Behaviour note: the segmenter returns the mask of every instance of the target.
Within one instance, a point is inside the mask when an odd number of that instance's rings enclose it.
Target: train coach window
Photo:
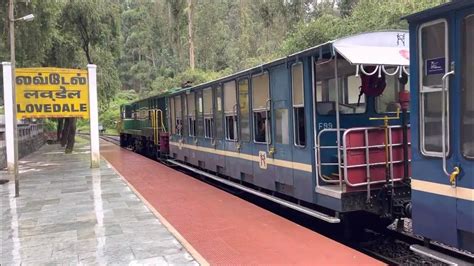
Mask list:
[[[176,113],[175,111],[176,117],[176,125],[175,123],[176,130],[176,134],[181,135],[182,135],[183,124],[182,121],[182,111],[181,96],[179,95],[174,97],[175,99],[175,107]]]
[[[171,97],[169,99],[170,120],[171,126],[171,134],[175,134],[176,133],[176,129],[175,118],[176,120],[175,111],[175,98]]]
[[[463,59],[462,70],[462,94],[463,104],[461,137],[462,141],[462,152],[465,157],[470,159],[474,159],[474,106],[472,102],[474,98],[474,75],[472,74],[474,71],[474,51],[471,46],[474,42],[474,14],[466,17],[463,22],[463,48],[461,58]]]
[[[361,82],[360,78],[355,76],[355,67],[349,64],[346,60],[338,59],[338,76],[339,112],[342,114],[357,114],[366,112],[365,96],[363,95],[359,98],[360,88]],[[336,80],[334,77],[334,60],[330,63],[316,65],[316,85],[317,113],[323,115],[335,115],[336,112],[335,105],[337,93],[336,88]]]
[[[352,75],[350,76],[342,77],[338,79],[339,93],[339,110],[341,114],[352,114],[365,113],[366,109],[365,101],[365,97],[363,94],[359,102],[359,93],[360,79]],[[319,114],[326,115],[334,115],[335,113],[336,92],[335,83],[335,78],[324,80],[317,81],[316,89],[321,92],[317,92],[318,99],[317,110]]]
[[[204,137],[204,133],[203,110],[204,112],[203,105],[203,90],[202,92],[201,90],[196,92],[196,97],[197,103],[196,101],[197,109],[196,128],[196,136],[202,137],[203,135]]]
[[[305,128],[304,105],[304,95],[303,72],[303,63],[299,63],[292,66],[292,97],[293,105],[294,127],[294,133],[295,145],[301,147],[305,146],[306,142]],[[278,128],[277,130],[277,143],[278,141]],[[276,119],[278,120],[278,112]],[[277,129],[278,127],[278,122],[277,123]]]
[[[216,114],[215,119],[216,119],[215,123],[216,133],[216,138],[221,139],[222,139],[224,135],[223,124],[223,110],[222,105],[223,107],[222,100],[222,88],[223,87],[219,86],[215,88],[215,110]]]
[[[447,45],[447,23],[442,19],[437,21],[428,23],[421,26],[419,34],[420,56],[419,60],[420,82],[420,131],[421,149],[424,154],[430,156],[441,156],[442,148],[442,111],[441,107],[442,103],[442,77],[447,71],[446,67],[448,62]],[[449,129],[446,138],[447,150],[449,153]],[[446,117],[446,127],[449,128],[449,114]]]
[[[275,112],[275,139],[276,143],[283,144],[289,144],[289,132],[288,113],[288,109],[284,108],[286,109],[277,109]]]
[[[241,79],[243,80],[239,80],[238,85],[239,96],[240,126],[240,139],[243,141],[250,141],[250,131],[249,106],[248,83],[248,79]]]
[[[132,107],[128,105],[127,105],[123,107],[125,109],[123,109],[124,111],[124,115],[123,113],[124,117],[122,118],[128,118],[126,119],[132,118]]]
[[[195,98],[195,94],[194,92],[190,92],[187,96],[186,100],[187,104],[187,108],[188,114],[187,112],[188,120],[188,135],[191,136],[196,136],[196,117]]]
[[[214,136],[214,126],[213,109],[212,92],[212,88],[208,88],[203,90],[203,98],[204,120],[204,134],[205,138],[213,138]]]
[[[399,100],[399,92],[405,89],[409,92],[409,81],[404,87],[399,81],[399,75],[397,74],[393,76],[387,75],[385,76],[386,82],[386,87],[381,95],[376,98],[376,113],[385,113],[396,112],[398,107],[400,109]],[[391,73],[395,71],[395,69],[391,69],[387,68],[387,72]]]
[[[271,143],[271,131],[270,118],[268,114],[270,110],[270,106],[269,83],[269,77],[268,72],[260,75],[254,76],[252,78],[252,103],[254,122],[254,141],[258,143]]]
[[[234,141],[237,140],[237,114],[236,85],[234,80],[230,82],[224,83],[224,103],[225,125],[225,136],[226,140],[230,140]]]

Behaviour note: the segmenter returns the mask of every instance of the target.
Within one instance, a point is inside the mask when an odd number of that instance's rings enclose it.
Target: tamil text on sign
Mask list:
[[[87,70],[51,68],[20,68],[16,70],[16,85],[17,119],[28,118],[41,118],[70,117],[89,118],[88,101],[88,91]]]

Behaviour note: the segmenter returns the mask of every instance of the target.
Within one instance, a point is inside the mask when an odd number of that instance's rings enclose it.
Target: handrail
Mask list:
[[[339,131],[335,128],[328,128],[320,131],[317,135],[317,141],[316,145],[317,153],[317,162],[319,179],[320,177],[324,182],[329,183],[338,183],[342,182],[342,178],[340,174],[338,180],[332,180],[325,178],[322,172],[322,166],[337,165],[339,168],[340,166],[339,162],[335,163],[322,163],[321,160],[321,149],[335,149],[339,152],[340,146],[338,146],[339,141],[336,142],[336,146],[322,146],[321,143],[321,135],[324,133],[331,132],[335,132]],[[340,131],[344,131],[346,129],[340,129]]]
[[[270,132],[269,123],[268,123],[271,112],[271,99],[267,99],[265,103],[266,113],[265,123],[266,139],[267,152],[270,156],[270,139],[271,137]]]
[[[453,70],[443,75],[442,80],[442,112],[442,120],[441,118],[442,124],[442,160],[443,170],[445,174],[449,177],[450,177],[451,173],[448,172],[447,167],[447,161],[446,140],[446,134],[447,136],[446,127],[446,104],[447,98],[449,94],[447,91],[446,81],[449,76],[455,74],[454,70]]]
[[[160,118],[161,126],[164,132],[166,133],[167,131],[165,125],[164,126],[163,111],[161,109],[157,109],[158,114],[159,112]]]

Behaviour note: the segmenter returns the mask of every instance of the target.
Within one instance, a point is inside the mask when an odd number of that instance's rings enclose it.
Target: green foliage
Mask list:
[[[284,55],[320,44],[327,41],[352,34],[370,31],[386,29],[407,29],[407,23],[400,18],[403,16],[444,3],[447,0],[395,0],[391,1],[381,0],[358,0],[357,3],[348,0],[343,2],[344,12],[344,17],[338,14],[334,13],[334,10],[323,10],[321,15],[309,23],[301,23],[297,31],[284,41],[280,49],[280,54]],[[349,10],[346,8],[354,8]]]
[[[16,1],[15,17],[35,13],[35,20],[31,22],[20,22],[16,24],[17,46],[17,66],[52,66],[74,68],[85,68],[86,64],[93,63],[98,66],[98,86],[100,121],[106,128],[114,127],[114,122],[118,119],[120,104],[159,93],[181,86],[186,83],[195,85],[311,47],[342,36],[373,30],[407,28],[406,22],[399,20],[402,16],[443,3],[448,0],[267,0],[263,1],[245,0],[194,0],[193,26],[196,70],[189,70],[187,0],[59,0],[54,1],[32,0],[28,1]],[[7,61],[9,57],[7,9],[7,0],[0,0],[0,23],[5,29],[0,31],[0,57]],[[79,127],[86,128],[88,121],[79,121]]]
[[[107,129],[114,129],[120,116],[120,106],[122,105],[138,99],[138,96],[136,92],[132,90],[127,91],[122,91],[118,93],[115,97],[109,104],[109,108],[102,111],[99,117],[99,122]]]
[[[165,92],[172,88],[181,87],[185,84],[193,85],[197,85],[205,82],[213,80],[231,73],[231,69],[226,69],[219,72],[207,71],[199,69],[192,70],[189,69],[180,73],[176,76],[170,76],[166,77],[162,76],[158,77],[152,84],[152,91],[148,91],[145,95],[139,95],[143,97]]]
[[[45,131],[48,132],[56,131],[57,129],[57,120],[55,119],[43,119],[43,126]]]
[[[108,108],[108,104],[113,98],[115,94],[121,87],[118,71],[116,67],[120,53],[120,19],[119,21],[120,10],[119,6],[112,0],[84,0],[80,1],[69,1],[62,10],[62,14],[60,20],[61,30],[65,38],[62,40],[73,45],[73,47],[80,47],[87,63],[91,64],[93,63],[98,66],[98,93],[100,104],[100,110],[102,111]],[[78,63],[70,60],[69,65],[75,65]]]

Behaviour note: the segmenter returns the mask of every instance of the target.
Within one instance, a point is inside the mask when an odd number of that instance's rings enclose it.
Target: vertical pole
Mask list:
[[[334,51],[334,70],[335,78],[336,100],[335,104],[336,112],[336,132],[337,138],[336,142],[337,146],[338,170],[339,178],[339,183],[341,190],[343,187],[342,179],[341,160],[340,146],[341,147],[340,141],[341,143],[340,134],[340,121],[339,100],[340,97],[339,92],[339,86],[340,86],[338,78],[338,59],[337,52]]]
[[[91,160],[91,168],[99,168],[100,166],[99,136],[98,115],[97,85],[97,80],[96,76],[97,66],[93,64],[87,65],[88,69],[89,98],[89,102],[90,136]]]
[[[12,68],[10,62],[2,62],[3,70],[3,75],[4,93],[5,115],[5,127],[6,137],[5,139],[7,159],[7,168],[9,172],[13,174],[15,169],[14,142],[13,140],[14,136],[14,128],[13,124],[15,119],[13,113],[14,106],[12,101],[13,97],[12,80]]]
[[[18,166],[18,139],[16,111],[16,107],[15,72],[15,46],[14,23],[14,0],[9,0],[9,26],[11,65],[11,94],[9,98],[11,99],[11,109],[10,111],[12,120],[6,123],[6,125],[10,123],[11,127],[10,136],[14,139],[6,139],[7,143],[12,141],[13,145],[13,154],[10,153],[10,159],[8,159],[8,152],[7,155],[8,169],[11,174],[12,172],[15,183],[15,197],[19,197]],[[14,158],[11,158],[12,154]]]

